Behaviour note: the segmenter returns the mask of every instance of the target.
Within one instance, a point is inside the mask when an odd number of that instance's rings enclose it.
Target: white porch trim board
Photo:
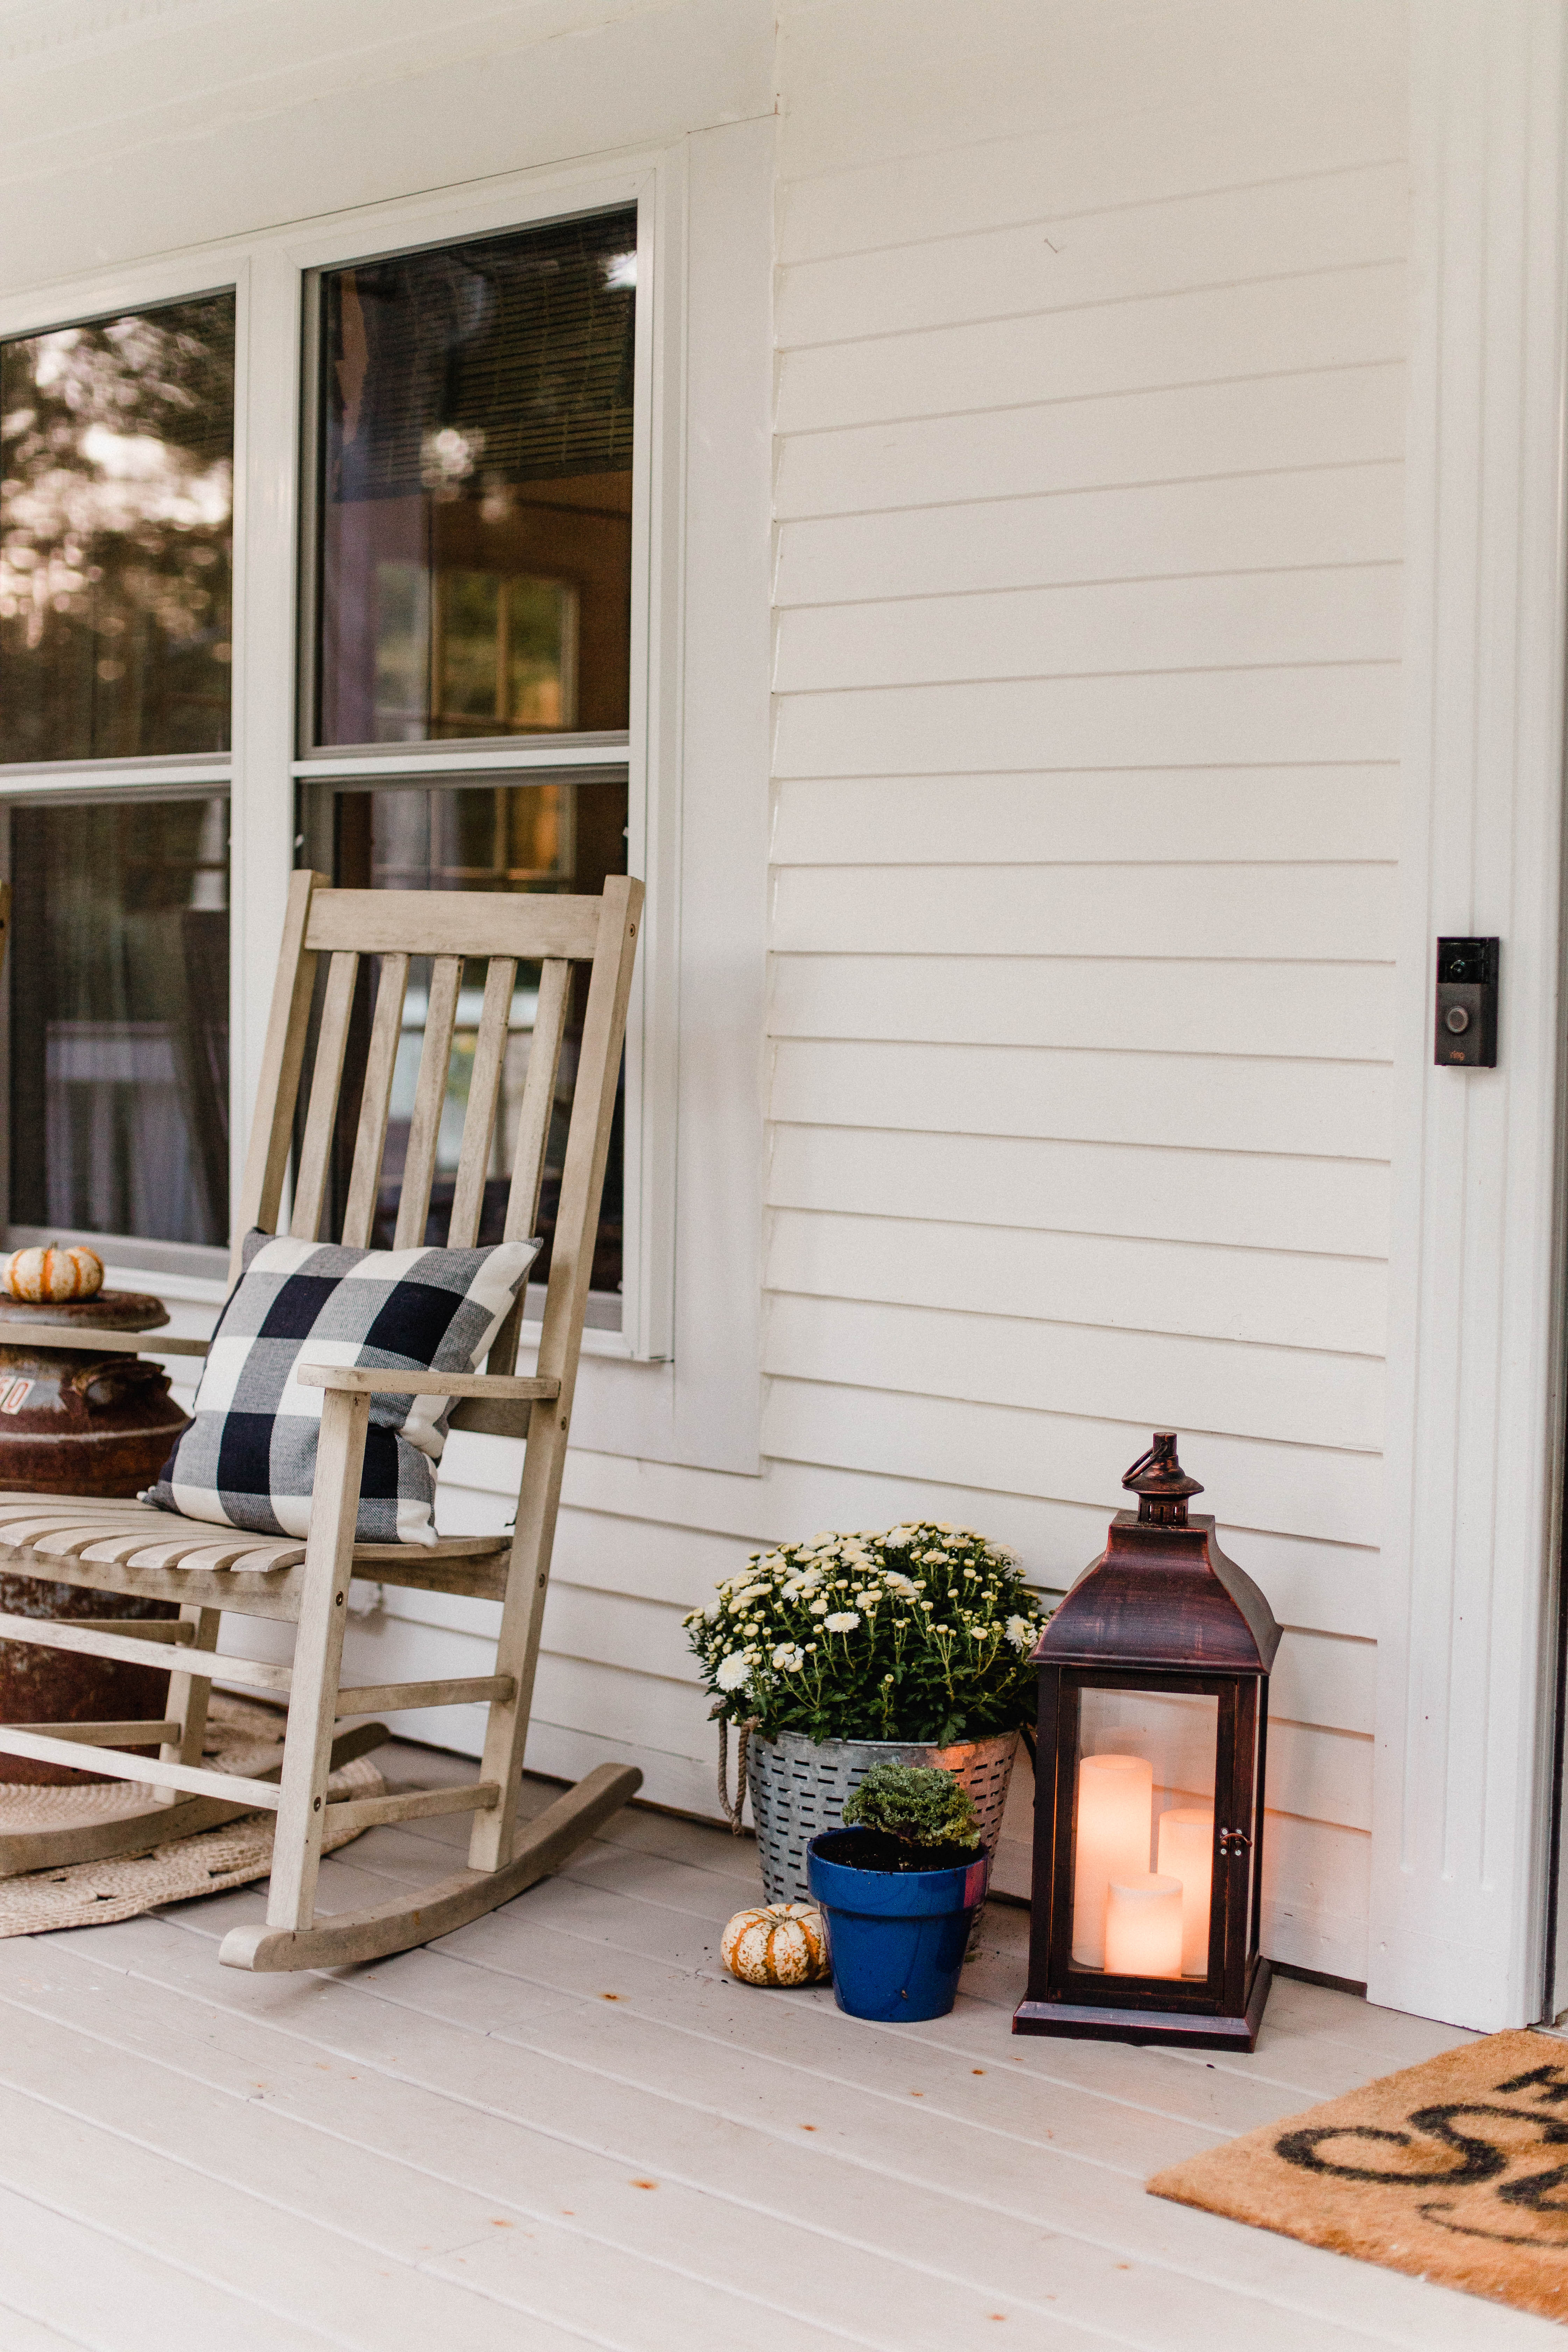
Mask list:
[[[1552,1550],[1559,1438],[1561,951],[1564,519],[1563,507],[1564,79],[1568,24],[1557,0],[1430,0],[1411,14],[1415,203],[1407,538],[1405,823],[1402,851],[1387,1506],[1379,1648],[1369,1983],[1372,2000],[1479,2028],[1519,2024],[1541,2014],[1555,1587]],[[1465,931],[1502,936],[1502,1024],[1497,1071],[1463,1076],[1434,1067],[1430,1039],[1434,938]]]

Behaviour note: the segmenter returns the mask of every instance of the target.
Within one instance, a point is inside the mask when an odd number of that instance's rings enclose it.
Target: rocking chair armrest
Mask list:
[[[95,1329],[83,1325],[0,1324],[0,1339],[10,1345],[100,1354],[117,1353],[205,1357],[211,1345],[210,1339],[169,1335],[158,1330]]]
[[[551,1401],[560,1394],[558,1379],[437,1371],[396,1371],[370,1367],[323,1365],[304,1361],[297,1364],[294,1376],[299,1384],[359,1394],[434,1394],[500,1401]]]

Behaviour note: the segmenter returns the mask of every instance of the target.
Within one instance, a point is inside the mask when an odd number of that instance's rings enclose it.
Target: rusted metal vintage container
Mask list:
[[[27,1326],[134,1331],[156,1329],[169,1320],[162,1302],[151,1296],[106,1290],[91,1299],[35,1306],[0,1295],[0,1490],[131,1498],[154,1480],[188,1418],[169,1394],[169,1378],[160,1366],[132,1355],[30,1345]],[[142,1667],[7,1641],[0,1643],[0,1721],[12,1722],[157,1720],[166,1706],[168,1675]],[[170,1618],[174,1608],[0,1570],[0,1612],[44,1618]],[[102,1780],[104,1776],[11,1756],[0,1769],[5,1780],[54,1784]]]

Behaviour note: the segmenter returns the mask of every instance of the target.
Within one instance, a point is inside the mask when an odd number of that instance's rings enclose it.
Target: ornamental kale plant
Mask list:
[[[872,1766],[844,1803],[843,1825],[879,1832],[910,1848],[933,1849],[948,1846],[970,1849],[980,1843],[979,1818],[968,1790],[942,1769],[886,1763]]]
[[[683,1620],[719,1714],[738,1724],[753,1721],[764,1739],[793,1730],[813,1739],[889,1739],[940,1746],[1013,1730],[1030,1716],[1035,1680],[1026,1662],[1043,1623],[1037,1599],[1024,1582],[1010,1551],[944,1523],[921,1522],[877,1534],[820,1535],[809,1543],[753,1554],[743,1571],[721,1584],[715,1602]]]

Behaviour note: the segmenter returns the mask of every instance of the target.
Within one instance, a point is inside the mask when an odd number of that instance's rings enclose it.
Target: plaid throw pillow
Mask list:
[[[269,1536],[303,1537],[308,1531],[324,1391],[295,1381],[300,1363],[367,1366],[387,1370],[471,1371],[480,1363],[542,1244],[536,1240],[471,1249],[423,1248],[377,1253],[251,1232],[242,1248],[242,1273],[220,1317],[195,1400],[193,1421],[142,1500],[172,1512]],[[432,1544],[436,1475],[452,1399],[439,1394],[372,1399],[356,1530],[359,1541]]]

